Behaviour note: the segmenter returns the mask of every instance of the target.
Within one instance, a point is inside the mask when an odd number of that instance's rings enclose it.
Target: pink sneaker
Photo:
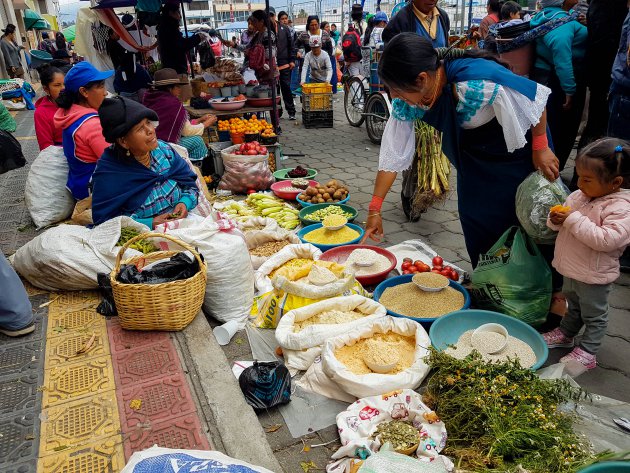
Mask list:
[[[570,353],[560,359],[560,362],[566,364],[573,362],[576,362],[582,365],[586,370],[590,370],[596,368],[596,356],[587,352],[579,347],[575,347]]]
[[[546,343],[549,348],[569,348],[574,346],[574,338],[567,337],[560,329],[561,328],[557,328],[549,332],[543,334],[542,336]]]

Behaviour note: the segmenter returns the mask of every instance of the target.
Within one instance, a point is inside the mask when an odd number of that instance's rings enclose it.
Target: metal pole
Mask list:
[[[345,4],[345,0],[341,0],[341,7],[340,9],[341,13],[340,32],[340,40],[344,33],[345,21],[345,10],[344,12]]]
[[[277,105],[276,100],[277,96],[276,83],[275,71],[272,70],[271,83],[271,90],[272,106],[271,121],[273,125],[275,131],[277,132],[279,126],[277,114]],[[267,15],[268,23],[267,33],[268,45],[268,52],[270,60],[270,68],[273,64],[272,57],[272,44],[271,27],[274,27],[269,19],[269,0],[265,0],[265,10]]]
[[[472,12],[473,4],[472,0],[469,0],[468,11],[468,29],[470,29],[472,25]]]
[[[182,1],[180,4],[181,8],[183,25],[184,27],[184,33],[186,38],[188,38],[188,33],[186,19],[184,6]],[[194,80],[195,77],[193,65],[193,62],[190,51],[189,49],[187,52],[186,50],[186,55],[190,64],[191,70],[191,76]]]
[[[462,36],[465,32],[465,22],[466,4],[466,0],[462,0],[461,17],[461,29],[460,33]]]

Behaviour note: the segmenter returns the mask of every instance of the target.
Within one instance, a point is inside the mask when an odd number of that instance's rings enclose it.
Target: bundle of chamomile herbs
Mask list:
[[[426,360],[433,370],[433,374],[423,395],[424,402],[437,413],[446,426],[448,434],[446,449],[442,453],[450,457],[461,470],[541,473],[572,472],[595,461],[599,456],[594,455],[585,439],[573,430],[574,413],[569,409],[559,410],[558,406],[564,403],[575,403],[585,396],[584,392],[570,385],[566,379],[548,380],[540,379],[532,370],[521,367],[517,360],[488,364],[476,351],[461,361],[432,347]]]

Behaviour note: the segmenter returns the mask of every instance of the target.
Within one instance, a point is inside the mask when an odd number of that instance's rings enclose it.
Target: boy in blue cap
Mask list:
[[[388,22],[388,18],[386,13],[382,11],[378,11],[374,16],[374,28],[370,36],[369,45],[370,47],[374,47],[378,49],[383,49],[382,33]]]

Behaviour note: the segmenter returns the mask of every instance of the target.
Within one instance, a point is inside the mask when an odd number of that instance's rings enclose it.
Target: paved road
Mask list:
[[[282,139],[285,153],[304,153],[304,158],[288,159],[282,163],[283,168],[298,164],[319,169],[318,181],[334,178],[343,180],[351,189],[351,204],[361,210],[358,221],[365,220],[367,206],[370,201],[378,157],[378,147],[368,140],[365,128],[353,128],[348,125],[343,112],[341,94],[334,108],[334,129],[304,129],[300,122],[281,121],[284,133]],[[458,219],[455,192],[442,204],[426,213],[418,223],[407,222],[399,203],[400,185],[399,180],[383,205],[386,237],[385,247],[413,238],[423,238],[446,259],[466,269],[471,270]],[[598,393],[630,402],[630,374],[625,357],[630,350],[630,279],[626,274],[616,283],[611,299],[611,320],[602,351],[598,358],[601,366],[577,379],[584,387]],[[260,414],[259,420],[264,427],[279,424],[284,425],[279,430],[265,434],[279,461],[287,473],[301,472],[300,462],[314,461],[321,469],[337,446],[333,443],[326,447],[313,448],[308,452],[303,451],[303,445],[326,443],[336,438],[336,428],[330,427],[301,439],[292,439],[278,411]],[[23,191],[28,167],[0,176],[0,246],[7,256],[36,235],[24,204]],[[17,115],[18,129],[16,134],[22,145],[27,161],[32,162],[38,153],[32,122],[32,112],[21,112]],[[252,358],[245,334],[241,333],[224,350],[230,361]],[[565,351],[554,349],[549,362],[555,362]],[[235,429],[246,429],[246,426],[235,425]]]

